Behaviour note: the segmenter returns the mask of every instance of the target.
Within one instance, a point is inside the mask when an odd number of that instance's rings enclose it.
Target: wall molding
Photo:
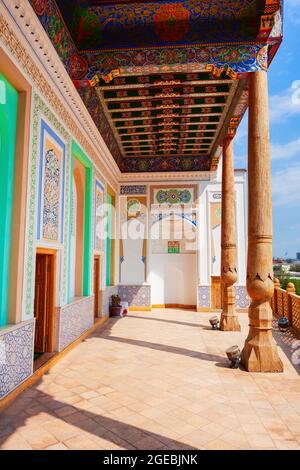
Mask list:
[[[212,180],[215,176],[215,172],[198,172],[168,172],[138,173],[124,173],[120,175],[119,182],[120,184],[129,183],[133,183],[140,182],[138,183],[153,182],[165,182],[199,181],[208,181]]]
[[[68,74],[58,56],[51,42],[27,0],[4,0],[0,7],[0,40],[8,50],[9,54],[23,74],[27,76],[30,82],[35,85],[78,142],[84,149],[98,169],[115,189],[121,173],[89,113],[81,99]]]

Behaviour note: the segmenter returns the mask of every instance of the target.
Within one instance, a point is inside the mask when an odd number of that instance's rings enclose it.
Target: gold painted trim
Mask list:
[[[196,311],[196,305],[177,304],[153,304],[152,307],[152,309],[177,309],[188,310],[192,310]]]
[[[147,95],[135,96],[129,96],[109,98],[104,98],[106,102],[110,102],[133,101],[160,101],[164,99],[168,99],[169,98],[174,100],[178,99],[191,98],[197,98],[218,97],[229,96],[229,92],[215,92],[207,93],[201,93],[179,94],[175,96],[169,95],[162,96],[157,95],[151,96]],[[214,103],[215,107],[218,104]],[[213,104],[208,105],[212,106]],[[106,90],[109,91],[109,89]],[[163,91],[162,94],[163,95]]]
[[[168,115],[163,115],[163,117],[163,118],[174,117],[178,118],[191,117],[203,117],[220,116],[223,114],[221,113],[213,113],[193,114],[179,114],[177,113],[178,109],[176,109],[172,111],[176,111],[176,115],[171,114],[173,115],[172,116]],[[133,120],[146,119],[161,119],[162,117],[162,116],[153,116],[145,117],[145,118],[141,116],[142,117],[126,118],[111,118],[113,122],[125,121],[133,119]],[[209,121],[204,121],[200,123],[202,124],[209,123]],[[122,112],[124,112],[128,111],[128,110],[123,109]],[[155,110],[158,108],[151,108],[151,110]],[[129,111],[134,111],[134,109],[130,109]],[[212,122],[212,124],[216,124],[216,122]],[[171,108],[169,112],[172,112]],[[191,123],[186,123],[189,124],[193,124]]]
[[[148,83],[140,83],[135,84],[123,84],[119,85],[97,86],[102,91],[115,90],[126,89],[141,89],[158,88],[164,85],[162,84]],[[178,87],[183,86],[196,86],[217,85],[230,84],[234,81],[230,79],[223,79],[221,80],[204,80],[184,81],[174,84],[170,84],[166,83],[165,85],[168,86]],[[202,71],[203,74],[208,72]],[[162,73],[160,72],[157,74],[159,75]]]
[[[150,306],[139,306],[141,307],[135,306],[131,306],[127,309],[130,311],[151,311],[152,307]]]
[[[199,43],[193,44],[193,47],[200,47],[202,48],[206,46],[212,47],[212,46],[216,47],[217,46],[225,46],[248,45],[255,45],[259,43],[256,41],[251,41],[243,42],[245,41],[241,41],[239,42],[235,42],[217,43],[211,44],[213,43]],[[100,51],[103,53],[110,53],[122,51],[126,52],[127,51],[145,50],[145,48],[137,47],[135,48],[130,48],[122,49],[124,48],[108,49],[104,49]],[[166,49],[174,49],[179,48],[186,49],[191,48],[191,47],[190,43],[189,45],[180,45],[180,47],[177,46],[179,45],[170,45],[163,47]],[[95,50],[91,49],[93,50],[82,50],[81,53],[99,53],[99,50]],[[156,46],[148,46],[147,49],[160,49],[160,47]]]
[[[164,105],[149,107],[145,107],[123,108],[115,108],[111,109],[107,107],[107,109],[110,114],[117,112],[126,112],[149,111],[159,111],[168,109],[174,111],[179,110],[183,108],[209,108],[218,107],[225,108],[227,101],[224,103],[213,103],[209,104],[205,103],[197,104],[186,104],[182,105],[178,104],[172,105]],[[162,101],[163,99],[162,97],[157,101]],[[142,97],[139,101],[144,101]],[[181,98],[175,98],[178,100]],[[222,114],[221,112],[216,114]],[[133,118],[127,118],[128,120]],[[196,117],[197,115],[192,114]],[[142,119],[147,119],[146,117]]]

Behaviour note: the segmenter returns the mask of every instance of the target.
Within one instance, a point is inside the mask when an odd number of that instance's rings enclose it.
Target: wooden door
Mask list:
[[[54,255],[51,254],[37,253],[36,258],[35,296],[34,301],[34,314],[36,322],[35,329],[35,353],[50,352],[52,348],[54,312],[53,313],[54,303],[54,268],[55,264]]]
[[[221,309],[222,307],[222,297],[223,299],[222,290],[222,286],[221,277],[219,276],[212,276],[211,279],[211,304],[212,308],[217,309]]]
[[[96,319],[99,315],[100,295],[99,289],[100,283],[100,257],[98,256],[94,258],[94,316]]]

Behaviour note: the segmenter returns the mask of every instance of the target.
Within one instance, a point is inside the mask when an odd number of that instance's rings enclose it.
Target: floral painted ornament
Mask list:
[[[32,2],[31,2],[34,9],[37,14],[37,15],[42,16],[45,11],[46,7],[46,0],[32,0]]]
[[[154,29],[157,35],[161,39],[166,42],[173,42],[181,40],[187,33],[190,28],[190,12],[179,3],[172,3],[162,4],[154,16]]]

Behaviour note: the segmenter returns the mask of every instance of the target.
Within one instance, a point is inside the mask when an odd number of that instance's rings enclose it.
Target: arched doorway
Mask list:
[[[168,213],[162,215],[159,220],[152,225],[151,230],[151,252],[149,262],[149,281],[152,287],[152,303],[157,306],[176,307],[184,307],[195,308],[197,300],[197,252],[196,248],[197,232],[196,224],[184,214]]]

